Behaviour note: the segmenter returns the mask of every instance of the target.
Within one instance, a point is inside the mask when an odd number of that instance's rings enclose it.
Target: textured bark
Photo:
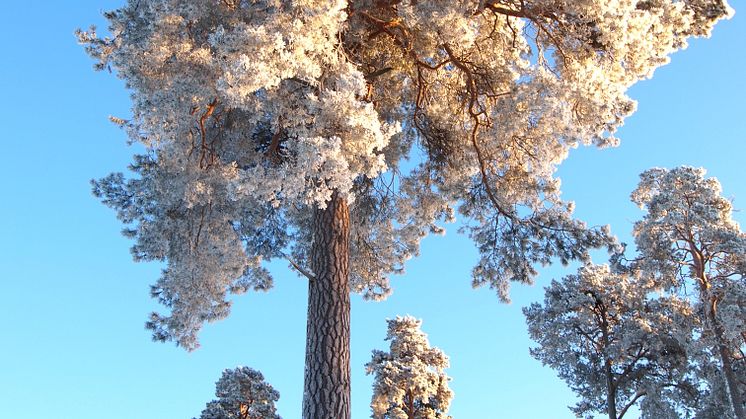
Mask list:
[[[350,306],[349,283],[349,210],[346,201],[335,194],[325,210],[315,210],[313,217],[313,241],[309,264],[315,278],[309,281],[307,330],[303,414],[303,419],[350,419]]]

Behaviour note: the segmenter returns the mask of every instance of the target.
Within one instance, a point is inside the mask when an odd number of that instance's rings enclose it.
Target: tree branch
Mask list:
[[[316,280],[316,279],[315,275],[311,272],[305,269],[298,264],[290,257],[284,254],[283,255],[283,256],[289,263],[291,267],[311,281]]]
[[[639,392],[635,395],[633,399],[629,401],[620,413],[617,419],[622,419],[623,417],[631,406],[640,398],[647,395],[647,391],[642,391],[644,392]]]

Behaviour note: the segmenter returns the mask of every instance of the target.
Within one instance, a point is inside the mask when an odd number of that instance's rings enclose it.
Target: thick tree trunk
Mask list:
[[[313,239],[309,264],[315,278],[309,281],[305,375],[302,418],[307,419],[350,419],[350,310],[349,275],[349,210],[346,201],[335,194],[325,210],[314,210],[312,231]]]

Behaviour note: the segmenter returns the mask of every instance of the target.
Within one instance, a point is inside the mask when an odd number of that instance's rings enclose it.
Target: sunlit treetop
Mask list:
[[[135,244],[132,251],[136,259],[168,262],[152,293],[171,313],[153,315],[150,324],[156,339],[172,340],[189,349],[197,346],[196,336],[203,323],[224,318],[231,308],[225,294],[270,289],[273,281],[261,262],[287,257],[299,272],[312,276],[308,266],[310,208],[323,207],[332,196],[341,196],[351,204],[350,288],[370,299],[384,299],[390,292],[389,275],[402,272],[406,260],[418,254],[420,240],[460,213],[465,219],[464,231],[473,239],[482,257],[473,271],[473,285],[489,285],[508,301],[510,281],[530,283],[536,275],[535,264],[588,258],[588,248],[614,245],[607,229],[591,229],[571,216],[573,205],[560,198],[560,182],[553,174],[572,148],[582,144],[616,145],[615,131],[636,106],[626,93],[631,84],[648,77],[692,36],[708,36],[714,24],[732,13],[724,0],[624,0],[550,1],[506,0],[456,1],[336,0],[260,1],[133,0],[108,14],[110,36],[100,39],[93,30],[78,35],[100,67],[113,69],[132,91],[132,117],[114,120],[148,151],[134,159],[132,179],[116,173],[95,183],[95,193],[117,210]]]
[[[717,301],[718,317],[723,323],[728,338],[735,347],[739,347],[744,341],[746,334],[746,234],[742,232],[739,225],[732,217],[732,203],[722,195],[721,185],[716,178],[707,178],[704,169],[684,166],[672,169],[655,168],[642,173],[639,187],[632,193],[632,199],[646,211],[645,217],[635,224],[634,233],[639,255],[635,268],[645,271],[662,289],[685,291],[688,281],[694,281],[695,285],[692,290],[695,300],[713,298]],[[706,289],[707,293],[700,295],[699,289]]]
[[[634,225],[635,239],[642,263],[646,260],[659,267],[664,266],[669,269],[656,269],[662,273],[667,272],[671,277],[661,279],[668,286],[681,285],[684,279],[697,277],[697,270],[703,270],[709,280],[716,284],[742,279],[746,271],[746,236],[732,217],[733,208],[730,200],[722,196],[722,188],[717,178],[707,178],[705,169],[684,166],[671,169],[657,168],[648,170],[640,175],[640,183],[631,196],[633,202],[645,211],[644,217]]]

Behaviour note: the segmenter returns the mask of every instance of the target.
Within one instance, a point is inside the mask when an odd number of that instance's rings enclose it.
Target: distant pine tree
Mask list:
[[[216,392],[217,400],[209,402],[199,419],[282,419],[276,414],[275,403],[279,398],[279,393],[266,383],[261,373],[248,367],[240,367],[230,370],[225,370],[216,384]]]
[[[606,413],[609,419],[622,419],[633,405],[642,412],[644,418],[675,419],[690,417],[699,395],[696,382],[689,369],[687,346],[693,326],[691,308],[686,301],[675,298],[653,298],[654,293],[648,282],[624,273],[612,273],[607,265],[589,265],[580,269],[576,275],[569,275],[546,288],[543,304],[535,303],[524,309],[530,336],[539,346],[531,349],[532,356],[556,370],[558,374],[581,399],[571,410],[579,417],[591,417],[593,413]]]
[[[672,294],[683,295],[691,301],[700,326],[696,332],[696,340],[692,352],[697,355],[702,379],[710,382],[710,394],[716,401],[709,404],[716,405],[725,399],[730,407],[725,409],[739,419],[746,419],[746,264],[746,236],[732,217],[733,208],[730,201],[722,196],[722,187],[716,178],[705,178],[705,169],[684,166],[671,169],[654,168],[641,173],[639,186],[632,194],[632,200],[647,212],[641,221],[636,222],[633,231],[639,256],[630,266],[651,278],[656,287]]]
[[[371,361],[366,365],[367,373],[374,375],[373,392],[371,407],[374,419],[442,419],[451,418],[447,414],[453,394],[448,385],[449,378],[444,371],[449,365],[448,358],[440,349],[430,346],[427,337],[421,330],[421,320],[408,316],[389,320],[386,340],[390,341],[390,352],[374,350]]]

